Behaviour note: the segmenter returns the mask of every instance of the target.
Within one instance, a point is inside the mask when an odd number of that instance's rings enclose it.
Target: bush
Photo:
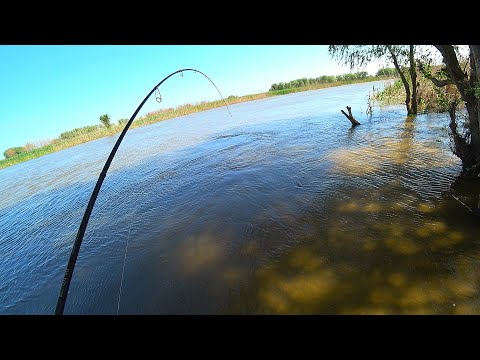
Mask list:
[[[13,147],[6,150],[5,150],[3,154],[5,158],[10,158],[19,154],[26,152],[25,148],[23,147]]]
[[[110,128],[111,127],[110,116],[108,114],[104,114],[99,117],[100,121],[106,128]]]

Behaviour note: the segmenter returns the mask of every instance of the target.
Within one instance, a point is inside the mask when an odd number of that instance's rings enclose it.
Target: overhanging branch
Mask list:
[[[419,62],[418,64],[418,68],[420,71],[424,76],[426,78],[432,81],[432,83],[438,87],[443,87],[450,84],[454,84],[454,81],[451,79],[447,79],[441,80],[434,77],[434,76],[427,72],[425,68],[423,63]]]

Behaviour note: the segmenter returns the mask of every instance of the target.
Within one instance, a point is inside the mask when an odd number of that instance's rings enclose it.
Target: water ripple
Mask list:
[[[463,300],[463,312],[477,312],[474,303],[466,300],[476,294],[475,277],[466,271],[479,261],[478,244],[473,247],[474,226],[461,218],[463,228],[453,227],[448,219],[462,215],[447,193],[461,166],[449,149],[445,115],[418,115],[414,121],[405,117],[403,107],[376,108],[371,119],[360,113],[371,83],[348,86],[293,94],[231,106],[232,119],[220,111],[207,111],[132,130],[126,137],[112,165],[92,213],[73,278],[66,309],[66,313],[115,314],[125,245],[129,241],[120,313],[360,313],[447,312],[447,299]],[[3,190],[0,200],[0,313],[52,313],[73,241],[94,183],[116,137],[101,139],[21,164],[0,171],[0,184]],[[349,103],[362,125],[352,130],[339,110]],[[441,283],[450,284],[448,293],[435,287]],[[470,281],[452,282],[454,273]],[[397,301],[381,288],[398,293]]]

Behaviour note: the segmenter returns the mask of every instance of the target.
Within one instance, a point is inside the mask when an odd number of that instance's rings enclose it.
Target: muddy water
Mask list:
[[[452,190],[468,207],[478,206],[478,183],[453,183],[462,168],[448,148],[447,115],[420,115],[414,120],[405,117],[403,107],[376,108],[370,118],[363,113],[371,83],[298,93],[231,106],[232,118],[225,109],[216,109],[132,130],[125,138],[104,184],[90,220],[70,288],[65,313],[86,314],[142,314],[370,314],[472,314],[480,313],[479,292],[480,247],[477,217],[451,196]],[[53,314],[63,275],[80,220],[97,177],[116,137],[91,142],[0,171],[0,313]],[[352,130],[339,110],[349,104],[363,125]]]

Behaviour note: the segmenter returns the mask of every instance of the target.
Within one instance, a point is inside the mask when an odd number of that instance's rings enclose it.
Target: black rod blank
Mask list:
[[[195,69],[187,68],[185,69],[177,70],[166,77],[155,86],[148,94],[137,108],[128,122],[122,131],[113,148],[100,174],[87,206],[77,233],[76,238],[71,253],[66,269],[56,306],[55,315],[62,315],[63,313],[74,269],[80,248],[92,210],[94,206],[99,192],[105,178],[108,170],[119,147],[123,139],[138,113],[145,103],[156,89],[164,83],[169,78],[178,73],[182,74],[185,71],[193,71],[202,74],[214,85],[222,98],[231,116],[231,114],[226,103],[217,87],[209,77],[202,72]]]

